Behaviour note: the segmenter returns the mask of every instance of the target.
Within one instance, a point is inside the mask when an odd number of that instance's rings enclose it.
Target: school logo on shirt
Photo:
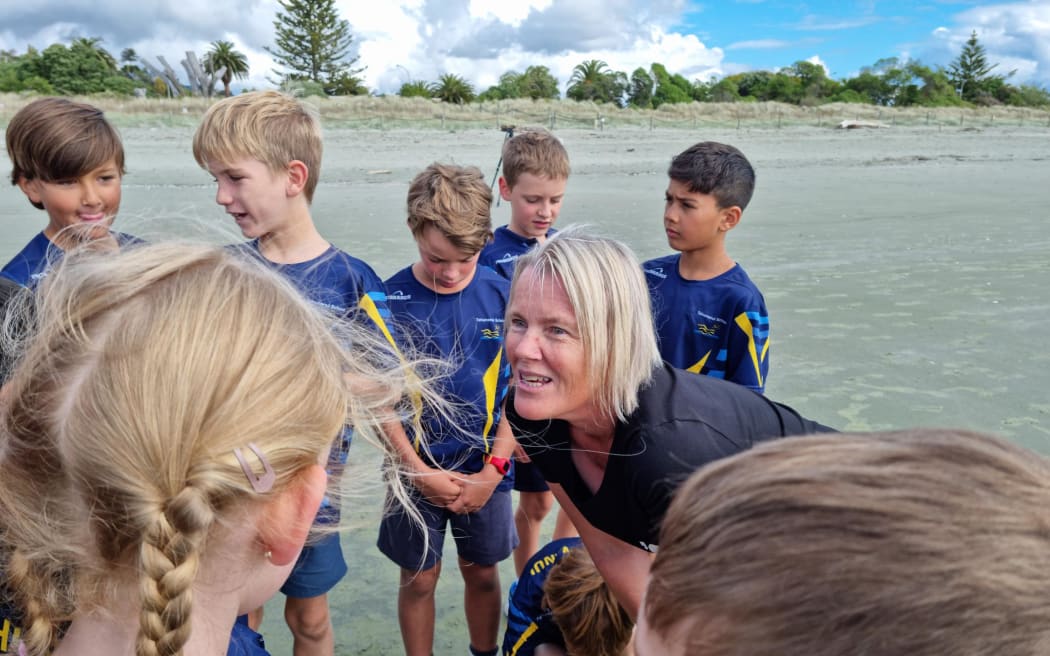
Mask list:
[[[653,275],[662,279],[666,279],[667,275],[663,271],[663,267],[658,267],[654,268],[648,268],[644,270],[645,273]]]
[[[504,264],[516,261],[520,255],[508,252],[503,254],[499,259],[495,260],[495,263],[500,264]]]
[[[410,300],[413,296],[410,294],[405,294],[399,290],[394,292],[387,294],[386,298],[389,300],[403,301]]]
[[[721,329],[727,323],[724,319],[707,314],[700,310],[696,310],[696,315],[701,319],[695,324],[694,333],[703,337],[710,338],[714,338],[718,336]]]
[[[489,326],[484,326],[480,327],[481,340],[486,340],[501,339],[502,333],[501,327],[504,320],[495,318],[481,318],[479,317],[474,320],[479,324],[492,324]]]
[[[696,333],[705,337],[716,337],[720,326],[714,325],[709,325],[702,323],[697,323]]]

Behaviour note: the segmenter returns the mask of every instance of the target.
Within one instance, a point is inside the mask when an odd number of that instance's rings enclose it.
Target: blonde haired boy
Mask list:
[[[310,205],[318,180],[323,147],[318,112],[292,97],[275,91],[246,93],[221,100],[207,111],[193,139],[193,152],[198,163],[212,174],[217,184],[216,201],[230,214],[248,241],[240,247],[283,274],[313,302],[335,312],[365,319],[389,339],[385,293],[382,283],[369,265],[336,248],[321,236],[312,220]],[[328,533],[324,538],[307,546],[282,591],[286,595],[285,618],[294,636],[294,655],[333,655],[335,641],[326,595],[348,571],[337,533]],[[331,452],[329,472],[337,472],[345,462],[350,436],[348,429]],[[331,525],[339,521],[339,507],[325,503],[315,522]]]
[[[552,226],[559,216],[570,171],[570,163],[566,149],[558,138],[544,128],[529,128],[515,134],[505,141],[502,152],[502,175],[498,182],[501,197],[511,204],[510,224],[496,229],[492,241],[481,253],[479,263],[491,267],[508,280],[512,279],[517,259],[556,232]],[[529,461],[517,461],[514,488],[520,497],[514,520],[521,543],[514,551],[515,571],[520,576],[527,560],[540,547],[540,526],[554,504],[554,498],[542,476]],[[553,538],[575,536],[576,531],[564,513],[559,512]]]
[[[479,253],[491,237],[491,192],[479,169],[433,163],[412,180],[407,198],[408,226],[419,249],[419,260],[386,280],[390,309],[399,334],[427,355],[451,362],[452,373],[440,381],[444,396],[455,410],[453,415],[425,412],[422,421],[426,444],[410,441],[401,426],[388,427],[388,434],[418,494],[417,506],[424,520],[426,533],[397,507],[381,521],[377,547],[401,568],[398,615],[407,656],[429,656],[433,650],[435,614],[434,594],[440,572],[445,531],[450,525],[457,547],[459,568],[465,584],[465,611],[472,655],[496,656],[500,617],[501,593],[497,565],[512,552],[517,540],[512,519],[510,461],[515,442],[507,424],[501,420],[501,407],[511,374],[503,350],[503,325],[510,283],[487,267],[478,266]]]

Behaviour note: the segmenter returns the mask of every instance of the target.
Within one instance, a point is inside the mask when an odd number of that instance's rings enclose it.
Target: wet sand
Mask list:
[[[844,430],[888,429],[932,425],[965,427],[998,433],[1041,451],[1050,452],[1049,356],[1041,344],[1042,328],[1050,324],[1050,216],[1050,130],[1038,127],[947,128],[728,130],[717,131],[561,130],[574,167],[559,225],[585,222],[630,244],[643,260],[668,252],[660,221],[668,158],[698,140],[726,141],[740,147],[756,167],[758,179],[754,200],[728,239],[728,248],[764,292],[771,318],[771,365],[768,394],[811,417]],[[327,132],[324,168],[314,203],[315,220],[332,242],[367,261],[385,278],[417,256],[404,222],[404,198],[410,178],[432,160],[478,165],[491,181],[505,134],[495,129],[457,132],[333,130]],[[150,237],[193,234],[229,238],[231,222],[214,203],[211,179],[192,159],[189,128],[125,128],[128,168],[118,228]],[[351,573],[331,595],[340,654],[392,654],[401,652],[396,616],[397,571],[374,547],[380,492],[373,486],[344,504],[356,524],[343,539]],[[6,261],[43,226],[46,218],[10,186],[0,193],[0,258]],[[466,653],[459,573],[450,561],[439,586],[437,654]],[[291,653],[278,602],[271,602],[264,628],[273,654]],[[378,466],[372,449],[356,443],[352,455],[369,475]],[[494,208],[494,223],[507,223],[508,207]],[[505,587],[511,570],[508,561],[503,567]]]

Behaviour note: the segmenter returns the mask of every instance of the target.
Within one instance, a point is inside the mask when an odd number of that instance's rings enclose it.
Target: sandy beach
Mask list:
[[[806,127],[732,130],[558,129],[574,166],[559,224],[586,223],[631,245],[642,260],[669,252],[661,223],[668,157],[699,140],[724,141],[738,146],[754,164],[758,177],[755,198],[728,239],[728,248],[764,292],[771,318],[771,362],[768,395],[843,431],[917,426],[958,426],[993,432],[1050,453],[1050,357],[1036,338],[1050,322],[1050,127],[915,127],[861,130]],[[323,169],[313,208],[320,231],[338,246],[368,261],[383,278],[412,262],[417,253],[404,223],[404,198],[410,178],[432,160],[477,165],[491,180],[505,134],[491,130],[327,130]],[[232,222],[214,202],[212,179],[194,163],[190,148],[193,127],[123,127],[128,169],[117,228],[152,239],[167,236],[233,239]],[[332,594],[339,654],[396,654],[401,650],[396,615],[397,570],[374,547],[380,493],[374,478],[375,454],[366,444],[355,444],[351,455],[371,483],[346,501],[347,514],[355,524],[343,540],[351,574]],[[45,214],[32,208],[15,187],[0,191],[0,259],[7,261],[45,224]],[[439,587],[437,654],[466,653],[458,572],[449,566]],[[279,601],[270,603],[264,630],[273,654],[291,653]],[[495,225],[507,223],[506,204],[493,208]],[[504,587],[509,583],[510,564],[504,563]]]

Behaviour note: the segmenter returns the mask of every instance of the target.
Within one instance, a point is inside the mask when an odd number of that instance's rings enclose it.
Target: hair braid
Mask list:
[[[142,566],[140,582],[142,605],[137,652],[139,656],[166,656],[178,654],[189,638],[192,603],[192,587],[198,571],[201,543],[213,521],[214,513],[205,492],[193,485],[184,488],[160,511],[156,512],[152,522],[147,526],[140,552]]]
[[[49,653],[55,645],[57,620],[56,616],[61,614],[57,608],[56,595],[50,594],[49,583],[52,577],[44,571],[44,565],[34,560],[20,550],[14,549],[5,563],[7,582],[15,593],[23,614],[22,623],[22,638],[30,656],[35,656]]]

